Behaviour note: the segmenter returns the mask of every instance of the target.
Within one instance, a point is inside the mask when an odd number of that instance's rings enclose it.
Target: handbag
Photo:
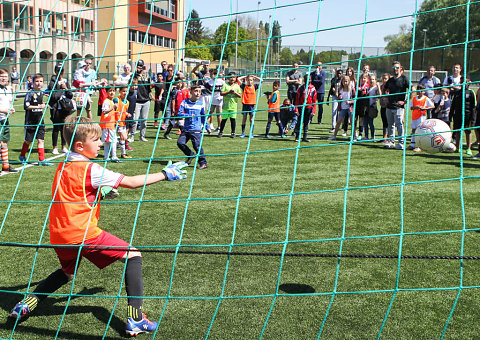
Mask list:
[[[378,115],[378,109],[376,104],[372,104],[374,105],[370,105],[369,108],[368,112],[368,116],[373,119],[377,117]]]

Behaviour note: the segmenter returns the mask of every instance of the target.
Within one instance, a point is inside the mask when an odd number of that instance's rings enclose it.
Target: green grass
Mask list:
[[[195,250],[227,250],[233,240],[233,251],[260,252],[281,252],[286,238],[289,242],[284,250],[289,253],[338,253],[340,248],[347,254],[398,254],[400,245],[403,255],[461,255],[480,255],[479,234],[474,230],[460,231],[478,228],[478,177],[480,164],[466,158],[461,166],[459,154],[430,155],[407,152],[404,165],[403,152],[384,149],[380,143],[364,142],[352,145],[350,160],[348,140],[337,140],[338,145],[327,143],[331,109],[325,106],[324,125],[311,124],[311,143],[298,145],[292,138],[249,139],[205,137],[204,144],[209,166],[208,170],[196,171],[190,166],[187,180],[173,183],[159,183],[145,188],[137,219],[136,213],[143,190],[121,189],[117,200],[103,203],[100,222],[102,228],[126,240],[130,239],[134,229],[134,246],[170,246],[178,244],[196,246]],[[263,330],[263,339],[316,339],[323,324],[321,337],[329,339],[370,339],[378,336],[393,296],[395,296],[380,337],[389,339],[433,339],[441,336],[461,285],[462,289],[445,335],[448,339],[478,338],[477,303],[479,299],[480,261],[463,261],[463,271],[459,260],[402,260],[398,269],[398,259],[379,259],[284,257],[232,256],[178,254],[175,260],[172,254],[144,253],[145,310],[152,320],[158,320],[166,306],[156,339],[200,339],[208,334],[211,339],[257,339]],[[85,259],[80,266],[73,291],[76,295],[70,301],[58,335],[58,339],[102,338],[105,331],[108,339],[123,338],[127,299],[120,298],[108,325],[109,316],[115,305],[123,268],[119,262],[100,271]],[[0,237],[1,242],[48,243],[48,228],[44,228],[55,167],[31,167],[21,173],[0,177],[1,209],[5,221]],[[0,246],[0,295],[4,318],[26,289],[34,262],[35,250]],[[71,285],[67,285],[40,305],[29,319],[15,327],[13,339],[54,339],[66,306]],[[159,171],[167,160],[183,160],[174,140],[155,139],[158,130],[148,127],[148,143],[133,142],[132,161],[108,165],[109,169],[131,175],[147,172],[153,146],[157,145],[150,171]],[[31,283],[36,283],[58,267],[58,261],[52,249],[40,249],[37,255]],[[23,140],[23,127],[13,127],[9,153],[12,160],[17,159]],[[256,117],[255,134],[263,134],[267,115],[263,112]],[[0,338],[11,338],[13,324],[0,322]],[[10,124],[22,125],[23,115],[20,99]],[[250,154],[246,157],[243,183],[242,173],[248,142]],[[462,176],[466,177],[461,185],[460,180],[442,181]],[[173,278],[170,297],[167,301],[171,274]],[[465,222],[462,218],[462,194],[465,211]],[[50,131],[45,144],[50,147]],[[32,152],[31,159],[37,161],[37,155]],[[280,288],[275,299],[277,280]]]

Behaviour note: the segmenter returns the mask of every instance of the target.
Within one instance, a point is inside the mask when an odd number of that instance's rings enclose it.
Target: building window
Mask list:
[[[171,40],[171,48],[175,49],[176,47],[176,40]]]
[[[148,34],[148,44],[151,45],[155,45],[155,35],[151,34]]]
[[[53,18],[55,17],[51,12],[47,10],[39,9],[39,30],[40,34],[49,35],[52,33],[52,22],[54,22]]]
[[[93,21],[87,19],[83,19],[85,20],[85,35],[87,40],[94,40],[93,37],[94,37],[93,30]]]
[[[57,14],[59,13],[55,14],[55,26],[56,34],[58,35],[62,35],[67,33],[67,15],[68,14],[64,13]]]
[[[170,48],[171,46],[171,39],[169,38],[164,38],[164,47]]]
[[[71,18],[72,32],[74,32],[75,37],[78,38],[78,37],[85,38],[85,36],[84,32],[85,32],[84,28],[84,24],[83,20],[77,17],[72,16]]]
[[[171,19],[175,19],[175,4],[171,3],[170,6],[170,17]]]
[[[145,37],[146,33],[142,32],[137,32],[139,33],[138,38],[138,42],[140,43],[144,43],[145,39]]]
[[[12,3],[8,2],[4,2],[1,6],[1,16],[0,21],[3,28],[12,28],[13,26],[13,7]]]
[[[133,30],[129,30],[129,41],[132,42],[136,42],[137,40],[137,31]]]
[[[163,37],[159,36],[157,36],[156,39],[156,46],[158,46],[162,47],[163,45]]]

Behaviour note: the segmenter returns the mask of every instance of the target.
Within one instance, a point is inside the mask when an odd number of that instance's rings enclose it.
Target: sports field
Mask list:
[[[328,141],[332,108],[325,106],[324,125],[311,124],[310,143],[295,143],[293,137],[265,139],[266,111],[257,112],[254,139],[205,136],[203,143],[209,168],[201,171],[188,167],[188,180],[160,183],[138,190],[121,189],[119,198],[102,204],[100,227],[138,246],[161,250],[225,251],[258,253],[432,255],[479,256],[479,163],[456,154],[431,154],[385,149],[381,143],[359,141],[351,144],[349,138]],[[480,296],[480,261],[471,260],[355,258],[334,258],[245,255],[170,254],[147,252],[143,254],[145,295],[144,309],[151,320],[161,321],[155,339],[250,339],[315,339],[319,336],[328,339],[420,339],[471,339],[479,336],[478,303]],[[0,337],[19,339],[115,339],[124,337],[126,310],[125,288],[121,287],[123,264],[116,263],[101,271],[84,259],[73,284],[66,285],[36,308],[32,316],[20,324],[5,321],[0,323]],[[44,167],[34,166],[21,172],[0,177],[1,242],[49,244],[47,213],[50,204],[52,181],[56,166]],[[11,309],[23,296],[29,282],[33,285],[60,266],[53,250],[0,246],[0,303],[5,320]],[[132,142],[132,159],[120,164],[108,164],[108,168],[128,175],[160,171],[167,161],[185,159],[173,140],[167,140],[149,123],[146,143]],[[17,112],[11,120],[13,136],[9,146],[11,160],[17,160],[23,140],[23,103],[22,99],[15,101]],[[376,120],[377,138],[382,133],[379,116]],[[49,158],[50,135],[47,131],[46,143]],[[37,161],[37,153],[31,153],[30,160]],[[266,108],[264,96],[258,107]],[[231,133],[228,122],[224,134]],[[241,124],[237,118],[237,134]],[[273,123],[271,135],[277,130]]]

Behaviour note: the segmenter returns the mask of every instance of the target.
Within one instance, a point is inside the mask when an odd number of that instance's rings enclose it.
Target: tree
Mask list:
[[[285,65],[290,65],[292,64],[294,59],[292,51],[291,52],[290,48],[284,47],[286,48],[281,49],[280,54],[280,64]]]
[[[273,51],[272,51],[276,57],[275,58],[275,59],[278,64],[279,54],[279,53],[281,49],[281,27],[278,21],[276,19],[273,23],[272,30],[272,45]]]
[[[224,23],[218,27],[214,34],[213,38],[214,44],[210,49],[214,59],[216,60],[220,59],[222,51],[223,45],[226,44],[223,56],[224,60],[231,56],[235,56],[236,30],[236,22],[230,22],[230,26],[227,34],[228,23]],[[237,44],[237,53],[239,58],[247,58],[247,46],[244,44]],[[238,40],[242,41],[246,39],[246,30],[239,26],[238,31]]]
[[[190,14],[190,16],[186,32],[186,37],[185,39],[186,43],[193,41],[200,43],[204,37],[205,35],[205,29],[202,24],[201,20],[199,19],[199,15],[197,11],[193,9]]]
[[[205,60],[211,60],[214,58],[213,57],[210,51],[209,47],[203,46],[194,41],[189,41],[185,46],[185,57],[187,57]]]
[[[411,48],[412,37],[412,33],[411,29],[409,29],[407,25],[400,25],[400,32],[396,34],[388,35],[384,37],[384,41],[387,43],[385,48],[388,53],[396,53],[400,52],[409,51]]]

